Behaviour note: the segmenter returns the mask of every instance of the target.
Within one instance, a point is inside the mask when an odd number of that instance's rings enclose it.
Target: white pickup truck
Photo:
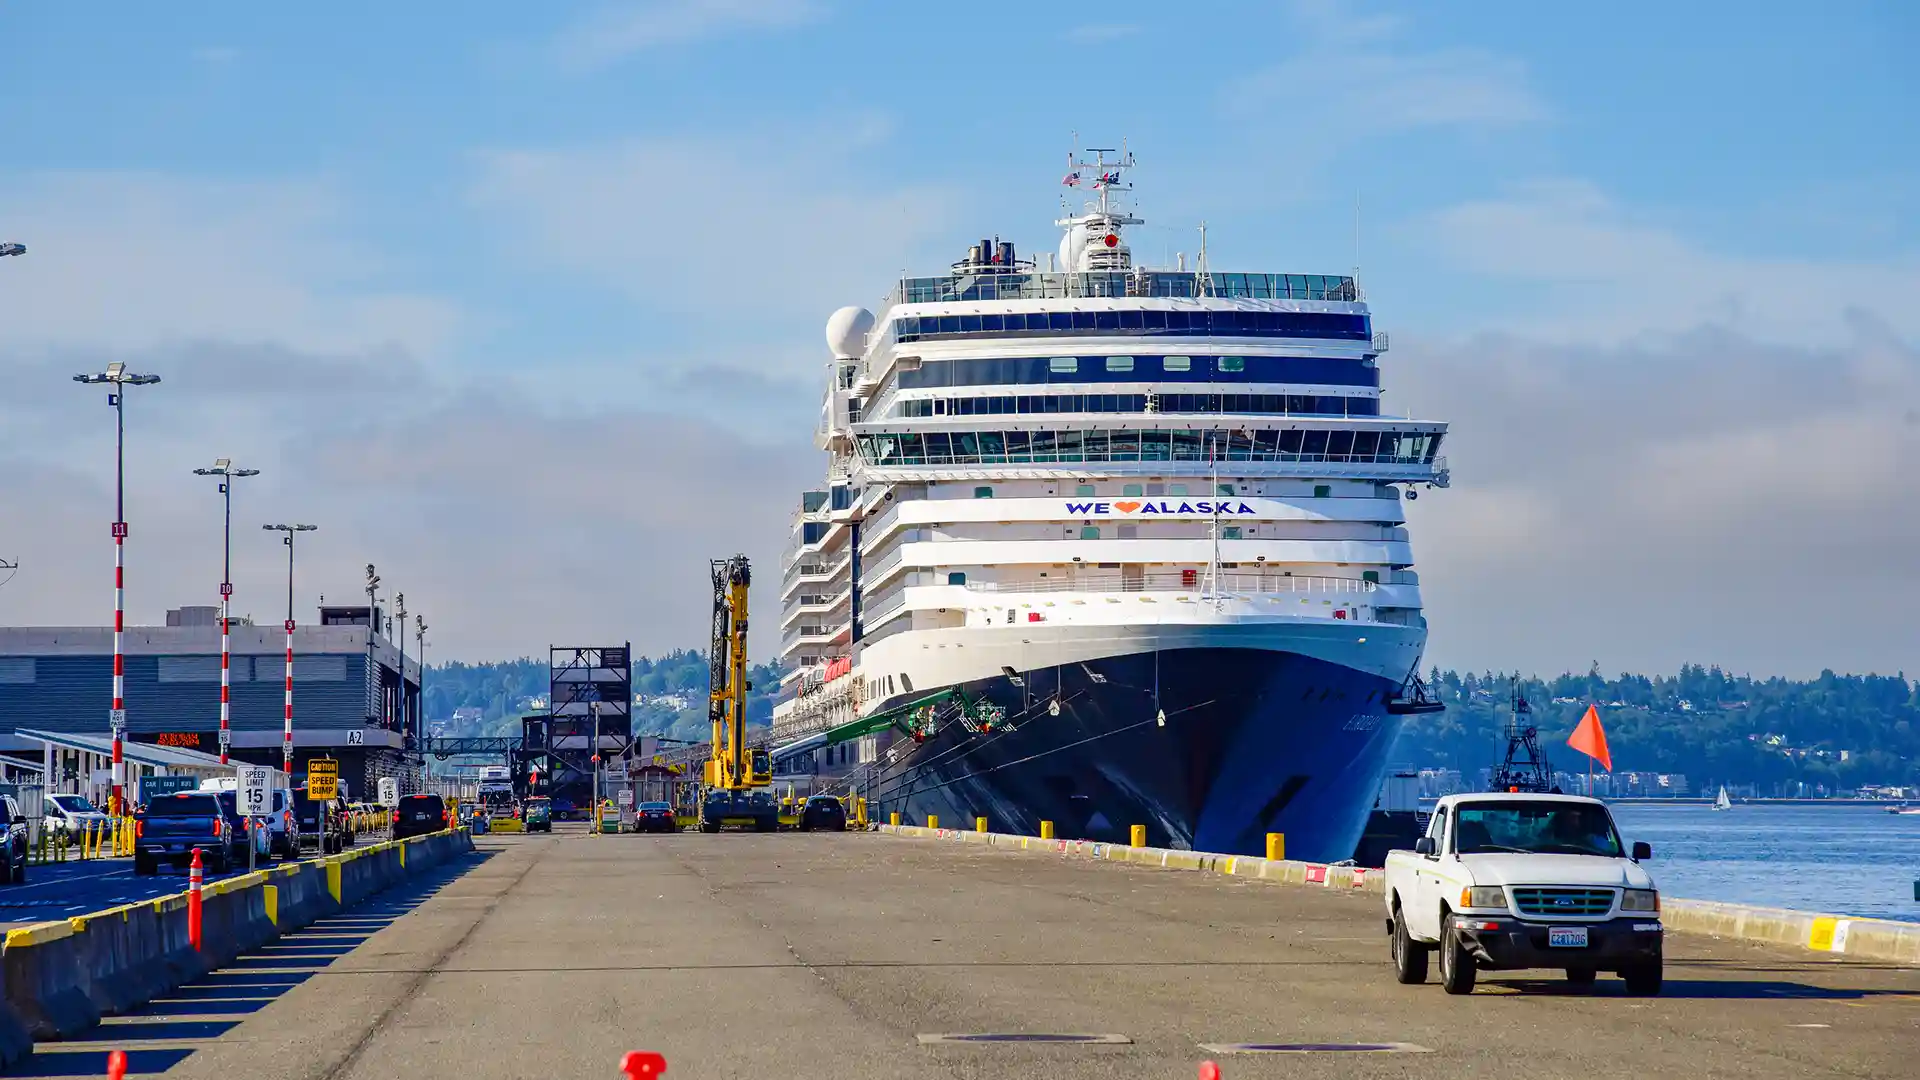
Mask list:
[[[1620,973],[1631,995],[1656,995],[1661,988],[1663,931],[1655,882],[1639,864],[1653,855],[1648,844],[1635,842],[1629,854],[1604,802],[1584,797],[1523,793],[1483,793],[1446,796],[1437,802],[1428,830],[1412,851],[1394,850],[1385,859],[1387,921],[1397,979],[1408,984],[1425,982],[1430,952],[1438,948],[1442,984],[1449,994],[1471,993],[1478,969],[1562,968],[1571,983],[1590,986],[1602,970]]]

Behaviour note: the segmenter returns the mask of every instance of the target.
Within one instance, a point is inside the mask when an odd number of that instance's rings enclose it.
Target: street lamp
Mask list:
[[[422,669],[422,675],[420,685],[420,704],[423,722],[425,705],[424,690],[425,656],[425,634],[429,626],[424,621],[423,616],[416,614],[415,619],[415,631],[420,665]]]
[[[376,704],[376,692],[383,697],[384,691],[380,685],[375,667],[374,641],[380,629],[376,606],[377,591],[381,581],[374,564],[368,563],[365,569],[366,582],[365,587],[369,599],[367,665],[368,685],[368,719],[381,720],[384,708]]]
[[[115,814],[123,812],[125,772],[123,742],[126,723],[124,700],[124,543],[128,532],[124,511],[124,401],[126,387],[158,384],[160,376],[129,373],[123,362],[113,362],[102,373],[73,375],[74,381],[86,384],[109,383],[108,405],[116,409],[116,508],[112,531],[116,546],[114,647],[110,725],[112,736],[112,795],[110,811]],[[24,245],[16,245],[12,254],[24,253]]]
[[[221,603],[221,632],[222,638],[219,748],[221,765],[228,764],[230,741],[230,625],[229,608],[232,589],[230,568],[231,554],[231,500],[233,481],[238,478],[260,475],[258,470],[233,467],[230,458],[217,459],[212,468],[194,469],[195,475],[220,477],[219,490],[224,502],[223,550],[223,579],[220,587]]]
[[[293,673],[295,616],[294,599],[294,557],[295,537],[297,533],[317,530],[317,526],[306,524],[269,524],[261,526],[264,530],[285,532],[283,542],[288,550],[288,571],[287,616],[285,621],[286,643],[283,742],[283,771],[291,787],[293,749]]]
[[[398,724],[403,735],[403,746],[406,746],[406,736],[408,732],[408,704],[405,683],[405,658],[404,647],[407,634],[404,592],[396,592],[395,597],[395,609],[394,618],[399,627],[397,636],[393,633],[390,623],[389,635],[394,637],[399,651],[398,667],[399,671]]]

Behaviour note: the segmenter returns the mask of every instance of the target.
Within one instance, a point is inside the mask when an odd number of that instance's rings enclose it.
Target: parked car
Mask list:
[[[28,821],[14,797],[10,795],[0,795],[0,812],[6,819],[0,825],[0,831],[4,831],[4,839],[0,844],[4,849],[0,854],[0,883],[21,884],[25,882],[28,862]]]
[[[1640,864],[1653,854],[1645,842],[1625,846],[1605,803],[1592,798],[1524,793],[1482,793],[1445,796],[1436,804],[1427,834],[1417,840],[1413,851],[1389,851],[1386,861],[1386,912],[1396,976],[1401,983],[1425,982],[1429,955],[1437,951],[1442,985],[1449,994],[1471,993],[1478,969],[1560,968],[1574,987],[1590,987],[1601,970],[1620,973],[1631,996],[1659,994],[1662,985],[1663,931],[1655,882]]]
[[[420,793],[402,796],[391,814],[392,837],[397,840],[442,831],[448,828],[448,812],[443,798],[439,794]]]
[[[182,869],[189,866],[194,849],[201,849],[203,866],[212,874],[222,874],[247,857],[247,834],[231,792],[189,791],[156,797],[136,815],[135,874],[154,874],[163,859]]]
[[[680,830],[672,806],[665,802],[645,802],[636,807],[635,818],[636,830],[642,832],[661,832],[672,833]]]
[[[78,844],[84,831],[91,829],[97,832],[111,825],[109,815],[92,804],[84,796],[76,794],[53,794],[46,797],[43,826],[55,840],[63,836],[67,844]]]
[[[799,828],[803,831],[823,830],[828,831],[844,831],[847,826],[846,809],[838,798],[828,795],[815,795],[808,798],[800,815]]]
[[[552,808],[550,799],[543,796],[534,796],[528,798],[523,805],[524,829],[528,832],[538,831],[552,833]]]

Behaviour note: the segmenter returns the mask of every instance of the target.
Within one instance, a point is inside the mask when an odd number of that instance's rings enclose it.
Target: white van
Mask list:
[[[290,790],[282,786],[271,789],[271,800],[269,812],[264,819],[267,839],[264,851],[274,857],[291,858],[297,857],[298,851],[294,830]],[[214,777],[202,781],[199,790],[221,792],[238,790],[238,777]]]

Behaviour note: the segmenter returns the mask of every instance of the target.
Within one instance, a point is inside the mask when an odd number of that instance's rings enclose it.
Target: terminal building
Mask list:
[[[297,626],[294,632],[294,773],[299,778],[309,757],[333,757],[352,800],[370,797],[381,777],[397,777],[402,791],[417,790],[422,782],[420,670],[418,656],[402,656],[403,642],[390,638],[384,610],[362,606],[321,606],[316,624]],[[47,792],[76,792],[102,804],[111,786],[111,774],[92,747],[110,735],[113,658],[113,628],[103,627],[0,627],[0,766],[16,779],[37,773]],[[185,607],[167,612],[167,626],[127,626],[123,639],[127,741],[135,746],[184,751],[181,764],[219,753],[221,635],[216,607]],[[230,758],[243,763],[279,766],[282,760],[286,634],[280,623],[262,625],[235,618],[230,631]],[[128,754],[137,776],[167,754]]]

